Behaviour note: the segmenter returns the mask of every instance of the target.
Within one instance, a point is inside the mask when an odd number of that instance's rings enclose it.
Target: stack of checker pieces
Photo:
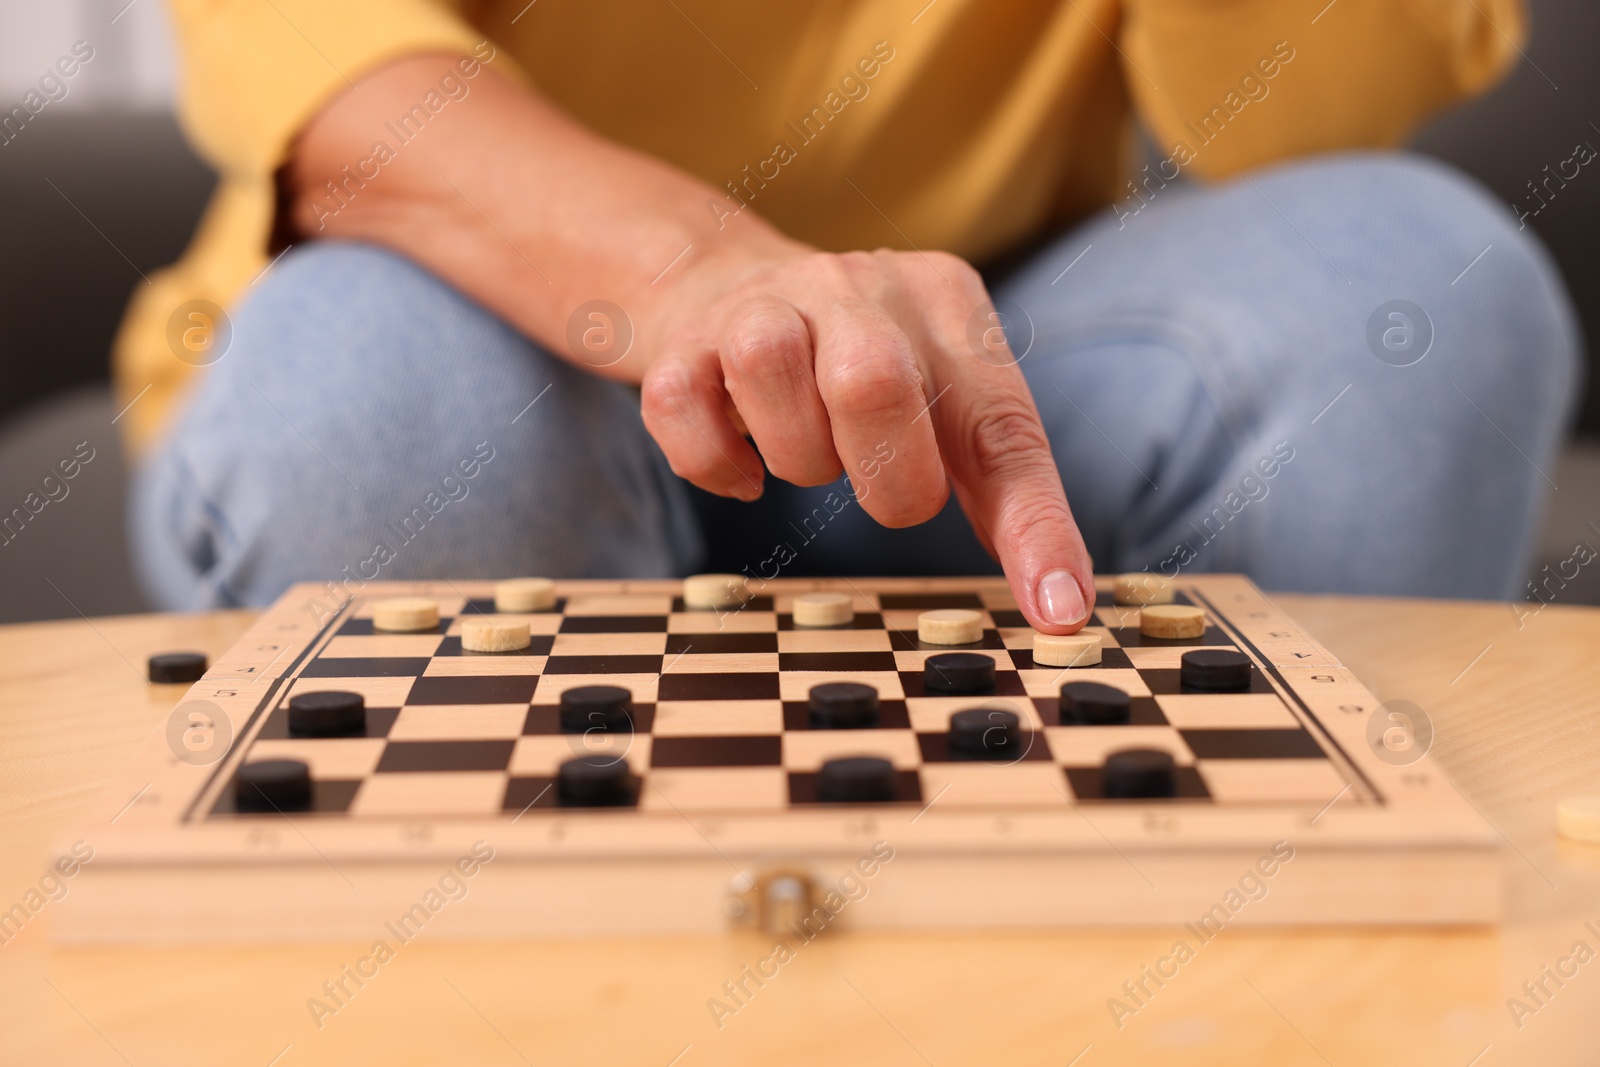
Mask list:
[[[1151,750],[1171,756],[1171,803],[1324,803],[1340,793],[1346,780],[1256,665],[1236,692],[1196,691],[1182,684],[1182,654],[1198,649],[1235,649],[1232,639],[1212,621],[1198,638],[1162,639],[1140,633],[1137,609],[1101,593],[1088,631],[1101,636],[1100,663],[1065,669],[1034,664],[1033,633],[1006,591],[986,582],[970,591],[892,592],[847,585],[855,613],[847,623],[826,627],[795,626],[791,595],[754,596],[731,608],[691,609],[680,594],[596,592],[556,600],[549,610],[524,613],[532,639],[513,652],[473,653],[461,648],[463,621],[498,614],[491,599],[439,596],[439,622],[426,632],[382,633],[372,626],[377,598],[357,598],[329,623],[261,719],[233,773],[268,760],[296,761],[308,768],[311,788],[300,809],[334,818],[512,817],[572,809],[559,786],[560,768],[572,760],[609,761],[627,769],[632,789],[614,808],[676,813],[761,813],[829,804],[818,778],[831,760],[886,759],[893,769],[890,792],[873,804],[1060,809],[1074,803],[1119,803],[1105,788],[1106,757],[1129,750]],[[366,705],[359,736],[294,736],[288,706],[297,694],[356,692]],[[594,685],[618,686],[630,696],[626,729],[572,731],[560,715],[564,691]],[[927,661],[954,650],[993,658],[994,684],[987,692],[953,695],[927,687]],[[877,694],[876,714],[852,729],[818,724],[813,687],[838,683],[869,685]],[[1001,750],[974,753],[952,743],[951,716],[969,711],[1015,715],[1018,728]],[[926,610],[976,610],[984,622],[979,640],[955,648],[919,641],[916,620]],[[1063,708],[1062,688],[1083,683],[1107,685],[1127,695],[1126,722],[1086,721]],[[223,788],[207,811],[212,818],[239,818],[238,788]]]

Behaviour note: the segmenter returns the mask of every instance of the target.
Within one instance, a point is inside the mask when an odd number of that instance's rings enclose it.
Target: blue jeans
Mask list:
[[[1403,155],[1354,155],[1294,163],[1210,187],[1170,185],[1079,227],[992,285],[999,310],[1040,409],[1073,508],[1099,571],[1244,571],[1267,589],[1493,598],[1518,594],[1576,384],[1577,335],[1561,284],[1546,255],[1505,209],[1452,171]],[[637,394],[556,359],[413,262],[372,246],[315,242],[291,251],[235,308],[233,348],[209,369],[169,435],[137,473],[131,516],[135,558],[150,595],[164,609],[266,604],[294,580],[333,582],[349,590],[372,578],[674,575],[705,567],[761,575],[993,572],[955,505],[932,522],[906,531],[879,528],[841,485],[804,490],[774,481],[755,505],[712,499],[673,477],[640,421]]]

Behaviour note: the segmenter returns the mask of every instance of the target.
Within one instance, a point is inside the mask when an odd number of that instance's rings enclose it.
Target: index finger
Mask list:
[[[945,314],[961,321],[944,323],[933,331],[944,349],[929,363],[935,391],[949,390],[935,409],[935,430],[945,464],[974,525],[986,530],[1022,612],[1036,629],[1050,633],[1073,633],[1089,619],[1094,597],[1092,562],[1071,512],[1032,394],[1014,360],[982,360],[965,348],[966,319],[950,307]]]

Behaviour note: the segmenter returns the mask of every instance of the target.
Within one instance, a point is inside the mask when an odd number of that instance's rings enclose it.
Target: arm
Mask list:
[[[524,87],[490,72],[474,79],[469,96],[448,106],[332,214],[325,186],[371,153],[387,122],[406,111],[455,67],[451,55],[414,55],[379,68],[305,124],[288,168],[292,220],[303,234],[358,238],[389,246],[424,264],[556,354],[615,379],[641,384],[644,421],[677,473],[710,491],[747,500],[760,495],[764,462],[778,476],[801,485],[820,485],[847,471],[859,489],[863,472],[882,464],[882,475],[857,496],[868,513],[889,527],[916,524],[936,515],[953,489],[980,536],[1000,560],[1025,615],[1048,633],[1076,630],[1087,618],[1092,586],[1090,562],[1069,511],[1036,409],[1019,371],[1006,360],[981,359],[969,349],[968,323],[990,303],[977,272],[954,255],[889,252],[825,254],[787,238],[750,211],[718,219],[719,192],[671,167],[597,137]],[[636,336],[625,358],[601,368],[567,343],[567,327],[574,308],[599,296],[625,308]],[[894,461],[883,465],[879,442],[893,448]]]

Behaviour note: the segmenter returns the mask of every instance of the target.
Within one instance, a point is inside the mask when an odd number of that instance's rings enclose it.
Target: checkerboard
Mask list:
[[[475,837],[491,841],[527,885],[539,885],[540,865],[563,861],[623,863],[640,880],[682,861],[709,865],[721,885],[734,867],[747,885],[762,868],[845,857],[868,838],[892,841],[906,873],[999,864],[1048,871],[1077,856],[1080,868],[1144,862],[1171,874],[1198,851],[1199,869],[1289,840],[1310,856],[1345,851],[1351,876],[1422,847],[1449,859],[1440,875],[1452,877],[1494,855],[1492,837],[1429,760],[1399,765],[1368,744],[1365,727],[1378,702],[1244,579],[1225,575],[1180,582],[1177,600],[1207,611],[1204,637],[1172,641],[1141,636],[1137,608],[1117,605],[1103,588],[1089,629],[1103,638],[1101,663],[1067,670],[1033,663],[1031,629],[999,579],[769,581],[741,608],[689,610],[672,582],[560,582],[554,609],[526,614],[532,645],[510,654],[463,651],[462,620],[496,612],[488,583],[372,583],[334,611],[316,586],[292,588],[178,705],[213,715],[229,743],[212,763],[176,752],[170,728],[131,777],[162,783],[156,799],[129,801],[94,867],[104,870],[222,857],[260,873],[302,865],[421,861]],[[958,647],[996,660],[995,689],[978,697],[929,694],[922,685],[925,660],[953,648],[918,641],[917,615],[936,608],[973,608],[985,619],[982,640]],[[238,812],[232,780],[248,762],[288,758],[308,763],[314,784],[309,812]],[[579,810],[561,805],[555,777],[562,761],[591,754],[625,760],[639,783],[634,805]],[[819,803],[816,771],[829,758],[860,755],[888,758],[898,772],[895,800],[870,806]],[[1099,780],[1106,755],[1127,748],[1164,749],[1178,765],[1175,797],[1107,800]],[[951,713],[972,707],[1006,708],[1022,718],[1021,755],[993,760],[958,758],[948,742]],[[297,694],[322,690],[359,691],[368,705],[365,736],[291,737],[287,702]],[[632,729],[563,734],[557,709],[564,689],[596,683],[623,687],[633,696]],[[879,693],[880,720],[870,729],[815,729],[807,716],[810,688],[834,680],[869,684]],[[1253,661],[1247,691],[1189,692],[1180,681],[1180,656],[1193,647],[1237,648]],[[1060,715],[1063,683],[1104,682],[1133,698],[1126,725],[1076,725]],[[441,622],[429,633],[375,632],[373,604],[392,595],[427,595],[439,603]],[[856,617],[841,627],[797,628],[788,610],[796,594],[824,590],[850,594]],[[1117,906],[1121,875],[1105,877],[1101,902],[1046,921],[1150,921],[1163,909]],[[1418,920],[1481,918],[1496,906],[1481,892],[1466,902],[1411,911]],[[964,922],[954,902],[913,905],[920,926]],[[1315,921],[1381,920],[1395,908],[1343,917],[1337,904],[1306,912]],[[543,930],[525,918],[510,928]]]

